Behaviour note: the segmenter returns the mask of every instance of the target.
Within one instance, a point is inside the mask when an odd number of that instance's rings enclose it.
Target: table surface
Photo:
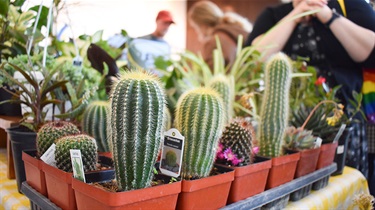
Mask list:
[[[290,200],[286,209],[296,209],[294,210],[309,209],[354,209],[353,202],[354,204],[354,199],[362,193],[369,194],[368,184],[367,181],[361,172],[353,168],[348,167],[344,167],[343,173],[342,175],[332,176],[329,178],[329,182],[327,186],[317,191],[312,191],[310,195],[298,201],[292,202]]]

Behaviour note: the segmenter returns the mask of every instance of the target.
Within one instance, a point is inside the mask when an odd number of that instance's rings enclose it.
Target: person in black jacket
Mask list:
[[[247,40],[245,45],[251,45],[261,52],[265,53],[264,59],[266,59],[272,54],[276,52],[282,51],[294,59],[300,56],[309,58],[308,64],[316,67],[319,75],[325,77],[330,87],[342,85],[338,94],[339,99],[347,106],[350,106],[349,101],[352,97],[352,90],[360,94],[363,83],[363,69],[375,69],[375,12],[365,0],[344,0],[344,7],[340,6],[339,2],[335,0],[293,0],[292,2],[266,8],[257,19]],[[369,183],[369,185],[374,195],[375,180]],[[374,171],[370,171],[369,175],[374,174]],[[373,155],[370,160],[373,164]],[[300,14],[310,12],[310,14]]]

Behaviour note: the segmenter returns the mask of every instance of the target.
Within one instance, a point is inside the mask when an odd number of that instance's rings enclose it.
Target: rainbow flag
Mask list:
[[[363,103],[366,116],[369,123],[375,124],[375,69],[364,69],[363,72],[363,85],[362,89],[363,97]]]

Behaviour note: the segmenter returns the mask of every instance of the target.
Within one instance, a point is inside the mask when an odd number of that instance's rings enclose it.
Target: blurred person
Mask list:
[[[342,86],[339,90],[338,96],[341,101],[346,107],[350,107],[349,101],[353,100],[352,91],[361,92],[363,85],[363,77],[364,69],[374,72],[375,66],[375,13],[371,6],[364,0],[344,0],[343,2],[322,0],[293,0],[292,2],[266,8],[257,19],[245,45],[251,45],[261,52],[265,53],[264,59],[276,52],[282,51],[289,55],[292,59],[297,59],[297,56],[308,57],[308,64],[316,67],[318,75],[325,77],[329,87]],[[369,181],[370,191],[374,196],[375,180],[370,180],[374,175],[374,162],[375,144],[374,131],[372,131],[372,137],[368,135],[369,147],[369,156],[367,157],[367,145],[366,136],[363,132],[363,120],[359,115],[358,119],[362,121],[360,128],[355,133],[360,133],[361,141],[354,149],[347,153],[347,164],[358,169],[367,177],[367,172],[370,177]],[[313,15],[305,15],[295,19],[296,15],[300,15],[305,12],[313,12]],[[368,157],[370,167],[366,166]],[[368,167],[372,170],[368,171]]]
[[[203,43],[203,47],[201,51],[203,58],[212,69],[213,63],[213,51],[217,48],[215,36],[217,35],[220,41],[225,62],[226,65],[231,64],[234,62],[236,55],[238,36],[242,35],[245,41],[252,27],[251,23],[243,17],[233,12],[223,12],[215,3],[208,1],[198,1],[188,10],[188,19],[190,24],[194,29],[198,35],[199,41]]]

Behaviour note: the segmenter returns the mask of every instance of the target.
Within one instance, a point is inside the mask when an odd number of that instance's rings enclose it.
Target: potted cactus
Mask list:
[[[258,147],[254,147],[255,137],[254,129],[249,118],[238,117],[231,120],[230,123],[225,126],[223,133],[221,137],[217,153],[216,162],[230,167],[234,169],[235,173],[228,198],[227,204],[233,203],[262,192],[265,190],[268,174],[271,167],[271,162],[270,158],[261,157],[256,155]]]
[[[42,169],[43,161],[39,159],[55,141],[61,137],[67,135],[76,134],[80,133],[79,129],[73,124],[69,122],[61,121],[57,121],[44,124],[39,130],[37,134],[36,141],[37,150],[27,150],[22,151],[22,158],[24,162],[26,176],[26,180],[30,186],[31,186],[43,195],[47,196],[47,190],[45,180],[45,175]]]
[[[211,172],[214,167],[216,152],[215,148],[218,146],[219,140],[224,124],[224,119],[225,113],[222,100],[219,94],[214,89],[201,87],[193,89],[184,93],[179,99],[176,107],[175,124],[175,128],[180,131],[185,138],[184,154],[182,161],[182,170],[181,175],[182,179],[182,188],[178,198],[177,209],[208,208],[216,209],[225,206],[231,183],[233,179],[234,172],[232,171],[212,176]]]
[[[260,155],[272,158],[272,166],[270,170],[266,188],[269,189],[290,181],[294,178],[297,163],[299,159],[299,153],[284,155],[283,152],[283,143],[286,127],[287,129],[289,114],[289,92],[291,81],[291,66],[290,59],[283,53],[279,52],[268,59],[265,65],[265,88],[262,101],[262,108],[260,114],[260,121],[258,130],[260,151],[259,152]]]
[[[93,209],[97,208],[104,209],[133,208],[175,209],[177,196],[181,189],[181,182],[176,182],[169,184],[159,185],[151,187],[154,165],[160,148],[165,117],[165,93],[157,77],[141,70],[136,70],[123,73],[113,87],[110,96],[110,113],[107,125],[107,131],[113,157],[116,174],[117,192],[111,192],[101,188],[86,184],[74,178],[72,184],[75,193],[78,209]]]

